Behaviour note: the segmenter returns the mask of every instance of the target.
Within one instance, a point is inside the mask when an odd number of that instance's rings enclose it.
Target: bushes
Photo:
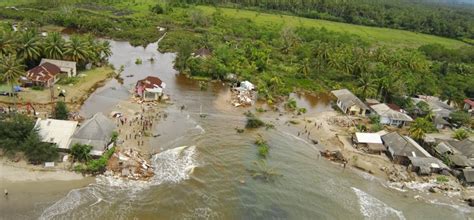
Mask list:
[[[95,160],[91,160],[85,164],[76,165],[74,168],[74,171],[84,173],[95,174],[99,174],[105,172],[108,160],[112,156],[115,151],[115,146],[104,153],[100,158]]]
[[[93,147],[89,145],[85,145],[76,143],[76,144],[73,145],[71,149],[71,154],[75,160],[82,162],[88,162],[91,158],[90,151],[91,153],[92,148]]]
[[[459,140],[463,140],[468,138],[469,137],[469,133],[464,129],[457,129],[453,134],[453,138]]]
[[[264,158],[266,158],[269,152],[269,146],[265,140],[264,140],[262,136],[259,136],[255,142],[255,143],[257,146],[258,151],[258,155]]]
[[[27,157],[29,162],[33,164],[42,164],[40,163],[55,161],[58,157],[58,150],[55,144],[46,143],[41,141],[40,137],[37,132],[34,131],[29,134],[24,143],[24,147],[23,147],[25,154]]]
[[[67,107],[65,103],[61,101],[58,101],[55,107],[54,118],[56,119],[63,120],[67,120],[68,118],[68,111]]]
[[[265,126],[266,124],[249,111],[250,112],[245,113],[245,114],[247,117],[247,122],[245,127],[249,129],[250,128],[259,128]]]
[[[17,152],[23,151],[29,162],[35,164],[56,160],[58,156],[58,151],[56,146],[51,144],[42,142],[37,130],[34,129],[34,122],[30,117],[18,114],[16,115],[3,115],[4,117],[0,122],[0,146],[7,155],[13,155]]]
[[[456,112],[452,112],[450,115],[452,121],[461,125],[465,125],[465,126],[469,125],[471,119],[471,115],[470,117],[469,113],[462,111],[454,111]]]

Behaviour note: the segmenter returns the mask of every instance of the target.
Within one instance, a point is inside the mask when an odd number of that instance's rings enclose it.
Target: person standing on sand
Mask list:
[[[5,198],[9,199],[8,198],[8,190],[6,189],[4,189],[4,194]]]

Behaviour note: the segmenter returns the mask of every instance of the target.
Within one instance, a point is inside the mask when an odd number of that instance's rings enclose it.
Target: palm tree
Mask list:
[[[363,98],[371,97],[375,97],[377,93],[376,86],[376,80],[373,74],[367,73],[369,72],[365,72],[361,74],[357,81],[359,86],[358,89],[360,93]]]
[[[14,38],[15,40],[14,33],[10,32],[6,32],[4,31],[0,33],[0,54],[7,55],[5,54],[10,54],[15,52],[15,43]]]
[[[8,83],[11,87],[12,91],[12,95],[16,106],[16,99],[14,93],[14,84],[19,78],[21,76],[24,74],[24,65],[22,64],[20,59],[17,59],[16,55],[11,54],[6,56],[4,55],[0,56],[0,79],[3,81]]]
[[[84,63],[86,62],[88,57],[91,53],[90,48],[87,43],[87,42],[83,40],[80,36],[75,35],[70,38],[69,42],[67,42],[66,47],[65,54],[68,59],[75,62],[80,63]]]
[[[37,60],[41,55],[41,47],[37,32],[34,30],[30,30],[32,31],[26,31],[20,34],[18,41],[18,46],[17,53],[19,58],[23,59],[29,64]]]
[[[421,117],[419,117],[411,124],[409,130],[410,136],[416,140],[422,140],[425,136],[425,134],[434,130],[434,126],[433,125],[430,121],[425,118]]]
[[[45,57],[52,59],[63,59],[65,50],[65,45],[66,43],[59,33],[55,32],[50,34],[49,34],[44,43],[44,53]]]
[[[101,62],[105,61],[112,55],[111,46],[109,41],[103,41],[99,43],[98,42],[97,48],[98,46],[99,54],[99,59]]]

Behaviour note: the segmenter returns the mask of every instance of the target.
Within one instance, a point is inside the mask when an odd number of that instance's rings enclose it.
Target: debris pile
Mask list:
[[[242,106],[248,106],[253,105],[256,99],[256,97],[255,86],[251,83],[247,81],[242,81],[244,82],[241,82],[239,87],[236,87],[232,88],[231,102],[233,106],[237,107]]]
[[[332,161],[341,163],[345,163],[346,161],[346,160],[340,151],[336,150],[337,151],[332,151],[326,150],[324,151],[320,151],[321,156],[322,156]]]
[[[131,149],[127,149],[129,150],[117,151],[110,157],[109,161],[105,175],[113,176],[117,178],[125,178],[135,180],[148,180],[154,175],[153,168],[140,152]]]

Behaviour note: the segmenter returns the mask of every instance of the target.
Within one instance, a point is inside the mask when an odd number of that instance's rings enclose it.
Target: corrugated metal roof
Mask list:
[[[357,105],[359,107],[367,110],[369,109],[367,105],[366,105],[357,97],[347,89],[342,89],[338,90],[334,90],[330,92],[335,96],[342,102],[347,106]]]
[[[362,133],[358,132],[355,134],[358,143],[372,143],[381,144],[383,143],[381,138],[379,134],[375,133]]]

